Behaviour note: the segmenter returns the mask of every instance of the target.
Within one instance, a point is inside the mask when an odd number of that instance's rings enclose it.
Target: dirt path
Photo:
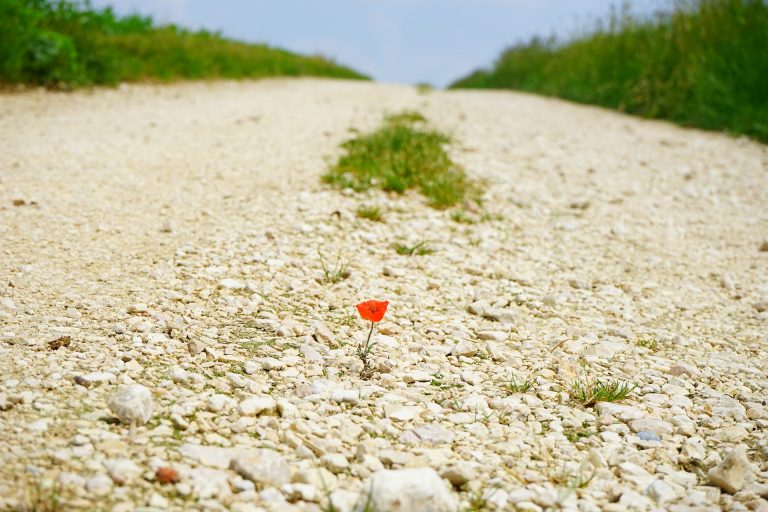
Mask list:
[[[768,445],[761,442],[768,423],[768,147],[751,142],[527,95],[504,92],[427,92],[404,86],[305,79],[135,87],[64,94],[38,92],[0,96],[0,486],[0,508],[18,503],[24,487],[55,485],[71,509],[154,509],[317,510],[332,498],[340,510],[349,510],[369,477],[382,468],[430,467],[457,486],[435,483],[448,508],[486,493],[490,507],[541,510],[555,505],[586,510],[643,510],[661,502],[718,507],[768,507]],[[448,214],[427,208],[419,197],[353,196],[321,187],[319,177],[352,129],[371,130],[385,113],[414,108],[458,140],[451,151],[471,176],[488,181],[484,218],[473,224],[458,224]],[[354,304],[369,297],[392,301],[377,354],[385,371],[369,382],[357,379],[353,341],[365,328],[354,320]],[[125,427],[111,423],[105,399],[124,381],[150,387],[155,400],[155,418],[131,438]],[[614,378],[638,384],[625,409],[580,407],[567,397],[574,379]],[[751,462],[742,491],[732,495],[708,484],[707,471],[740,444]],[[229,469],[230,461],[255,448],[275,448],[291,468],[281,481]],[[318,283],[319,251],[348,258],[353,275],[335,286]],[[409,258],[395,254],[393,243],[431,239],[434,255]],[[354,217],[360,204],[381,204],[387,223],[371,223]],[[182,477],[176,487],[153,481],[159,466],[174,466]],[[568,489],[568,477],[583,472],[596,475],[584,489]],[[508,393],[503,386],[512,379],[535,383],[527,393]],[[50,351],[47,341],[70,335],[72,346]],[[248,398],[266,402],[264,411],[248,410]],[[333,482],[323,491],[316,480],[321,473]],[[207,349],[193,356],[188,343]]]

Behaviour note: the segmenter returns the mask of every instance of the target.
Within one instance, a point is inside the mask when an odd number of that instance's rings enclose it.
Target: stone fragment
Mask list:
[[[220,280],[218,284],[219,288],[227,289],[232,290],[239,290],[244,289],[247,285],[243,282],[235,279],[229,278]]]
[[[151,392],[148,388],[139,384],[133,384],[120,387],[108,400],[108,406],[111,412],[118,417],[122,423],[130,425],[143,425],[147,423],[152,416],[153,404]]]
[[[129,482],[141,474],[142,469],[130,460],[123,457],[122,459],[108,460],[103,463],[109,475],[115,484],[122,485]]]
[[[746,451],[743,445],[739,445],[729,453],[719,465],[709,470],[708,475],[711,482],[729,494],[733,494],[741,490],[745,484],[752,471],[751,465],[747,457]]]
[[[474,343],[467,340],[461,340],[452,348],[451,354],[455,356],[471,357],[477,354],[477,348]]]
[[[660,436],[672,434],[673,428],[671,424],[662,420],[647,417],[633,420],[629,422],[630,428],[635,432],[653,432]]]
[[[464,462],[459,462],[446,468],[441,472],[441,476],[450,482],[454,487],[459,488],[474,478],[475,478],[475,469],[471,464]]]
[[[244,416],[256,416],[264,414],[271,414],[275,412],[277,405],[275,400],[270,396],[267,395],[263,396],[259,396],[248,398],[240,402],[238,409],[239,413]]]
[[[349,468],[349,463],[346,457],[341,454],[337,453],[327,453],[321,457],[321,461],[324,467],[325,467],[333,473],[336,474],[343,472]]]
[[[368,502],[372,510],[395,512],[453,512],[458,509],[458,502],[449,490],[443,479],[431,468],[382,470],[375,473],[367,482],[355,508],[362,511]]]
[[[253,482],[258,486],[272,486],[279,487],[289,482],[291,475],[288,463],[285,458],[274,450],[266,449],[261,449],[257,451],[239,455],[232,459],[230,464],[230,468],[241,476]]]
[[[96,496],[103,496],[107,494],[112,490],[113,482],[111,478],[105,474],[97,474],[86,481],[85,487],[88,492]]]

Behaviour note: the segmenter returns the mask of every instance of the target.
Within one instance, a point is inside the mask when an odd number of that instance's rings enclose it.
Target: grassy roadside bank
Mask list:
[[[668,119],[680,124],[747,135],[768,143],[768,3],[763,0],[691,0],[677,3],[673,11],[642,19],[626,14],[615,14],[589,34],[564,43],[553,40],[538,39],[506,49],[490,69],[476,71],[452,84],[451,88],[507,88],[552,95],[579,102],[599,105],[646,117]]]
[[[58,88],[69,88],[92,85],[110,85],[125,81],[225,78],[248,78],[307,75],[342,78],[365,79],[364,75],[322,56],[305,56],[259,44],[248,44],[226,39],[219,34],[203,31],[190,31],[173,25],[157,26],[151,18],[136,15],[119,17],[110,9],[94,9],[89,4],[66,0],[3,0],[0,4],[0,84],[30,84]]]

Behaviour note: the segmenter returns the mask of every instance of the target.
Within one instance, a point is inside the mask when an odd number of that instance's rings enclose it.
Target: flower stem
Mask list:
[[[374,322],[371,322],[371,326],[365,345],[365,349],[367,350],[372,334],[375,324]]]
[[[361,377],[367,380],[371,377],[373,372],[370,367],[370,362],[368,358],[370,351],[370,340],[375,326],[375,322],[371,322],[371,327],[368,334],[365,344],[358,346],[358,354],[363,364],[363,368],[361,372]]]

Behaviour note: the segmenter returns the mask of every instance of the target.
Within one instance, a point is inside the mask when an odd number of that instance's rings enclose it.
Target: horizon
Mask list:
[[[610,14],[612,6],[620,6],[615,0],[584,0],[575,5],[567,0],[388,0],[329,0],[321,4],[304,0],[288,0],[277,4],[259,0],[223,0],[214,5],[203,0],[93,0],[92,4],[99,8],[111,6],[118,15],[139,14],[152,17],[159,24],[171,23],[194,30],[202,29],[219,32],[225,37],[251,43],[263,43],[301,54],[321,54],[379,81],[411,84],[422,83],[443,87],[477,69],[490,66],[505,48],[536,36],[567,38],[586,31]],[[633,5],[631,10],[638,14],[647,14],[660,7],[664,0],[648,0],[640,7]]]

